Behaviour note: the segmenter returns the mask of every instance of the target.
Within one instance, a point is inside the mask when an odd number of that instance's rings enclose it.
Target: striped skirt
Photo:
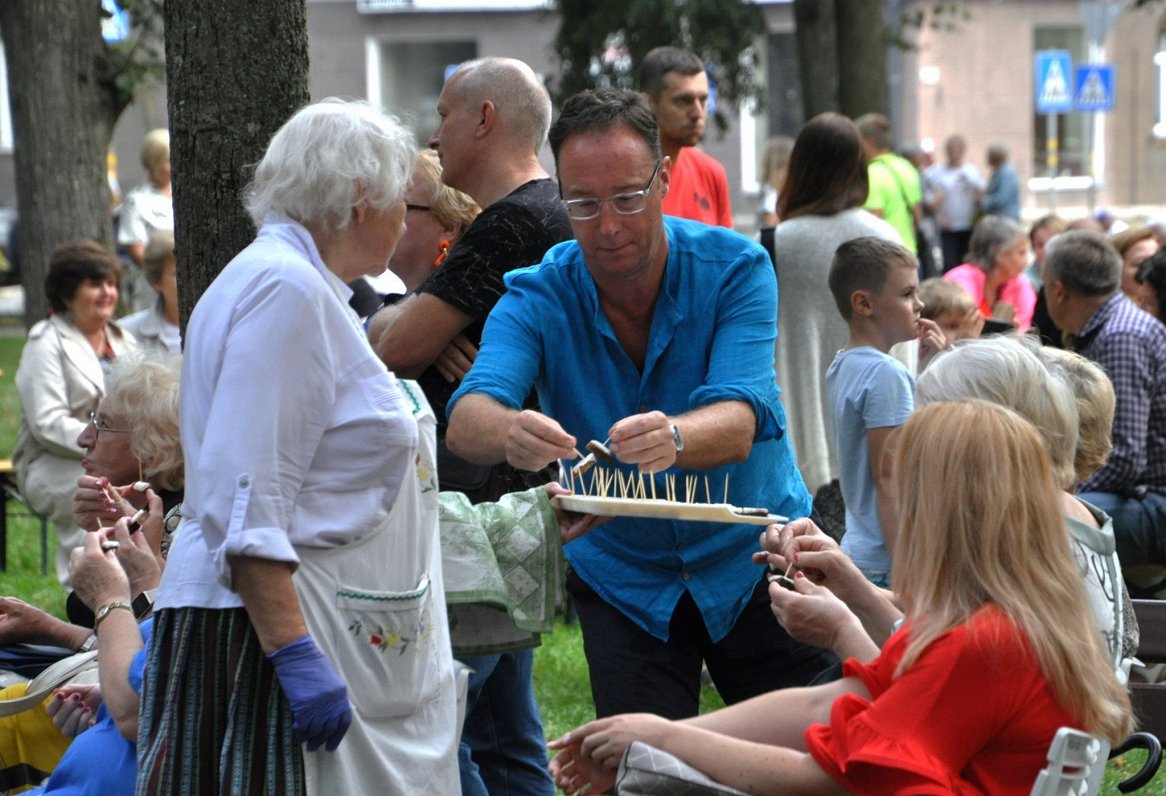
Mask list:
[[[225,610],[186,608],[159,610],[144,674],[139,725],[137,794],[141,796],[234,794],[297,795],[305,793],[302,750],[294,735],[292,713],[244,609]]]

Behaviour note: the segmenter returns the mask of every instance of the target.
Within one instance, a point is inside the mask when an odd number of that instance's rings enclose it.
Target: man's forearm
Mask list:
[[[369,329],[369,336],[375,350],[387,367],[400,377],[417,378],[432,365],[447,347],[471,322],[471,317],[444,301],[427,293],[415,293],[376,315]],[[387,317],[380,319],[387,312]]]
[[[506,439],[510,424],[517,411],[503,405],[483,394],[473,393],[462,396],[455,405],[450,417],[446,435],[446,444],[450,451],[462,458],[475,463],[489,465],[500,463],[507,460]]]
[[[684,450],[677,455],[677,465],[693,470],[712,469],[724,465],[742,462],[747,459],[751,450],[756,430],[756,417],[751,406],[743,401],[725,401],[702,407],[674,418],[683,440]]]

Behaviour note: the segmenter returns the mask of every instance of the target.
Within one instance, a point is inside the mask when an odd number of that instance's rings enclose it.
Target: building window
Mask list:
[[[424,145],[438,124],[436,104],[444,83],[447,70],[462,62],[477,57],[477,45],[475,41],[409,42],[369,41],[369,98],[395,114],[414,129],[420,147]]]
[[[1157,50],[1153,58],[1156,71],[1157,87],[1156,122],[1151,130],[1155,138],[1166,138],[1166,18],[1160,25]]]
[[[1090,122],[1092,114],[1074,112],[1058,114],[1056,120],[1056,136],[1058,159],[1055,177],[1090,177],[1091,155],[1093,144],[1093,126]],[[1086,35],[1082,27],[1063,27],[1053,28],[1037,27],[1034,31],[1034,51],[1049,50],[1069,51],[1074,65],[1085,63],[1087,59]],[[1049,177],[1049,140],[1052,127],[1050,114],[1039,114],[1034,111],[1033,174],[1040,178]],[[1066,77],[1072,81],[1072,74]]]

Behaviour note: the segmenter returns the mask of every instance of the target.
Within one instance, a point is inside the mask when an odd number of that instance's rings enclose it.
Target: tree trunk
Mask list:
[[[111,200],[106,173],[106,156],[114,124],[123,107],[106,76],[106,51],[100,28],[100,3],[71,0],[1,0],[0,5],[0,29],[6,49],[14,135],[20,257],[25,298],[25,321],[29,325],[45,317],[48,305],[42,282],[51,251],[68,240],[87,237],[112,245]]]
[[[794,0],[795,38],[800,70],[804,110],[804,117],[807,121],[821,112],[838,110],[839,71],[834,4],[823,0]]]
[[[853,119],[867,113],[887,114],[886,54],[888,42],[881,0],[835,0],[835,22],[837,30],[838,76],[838,110]]]
[[[166,0],[165,29],[169,117],[181,320],[183,329],[198,298],[226,264],[254,238],[255,230],[240,201],[248,177],[246,167],[257,163],[274,133],[308,98],[308,49],[305,0],[267,0],[261,3],[242,3],[237,0]]]

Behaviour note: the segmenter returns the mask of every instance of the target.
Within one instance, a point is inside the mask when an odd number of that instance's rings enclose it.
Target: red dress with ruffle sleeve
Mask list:
[[[828,774],[852,792],[866,794],[979,794],[1027,796],[1046,759],[1047,751],[1058,727],[1080,725],[1058,705],[1022,633],[999,609],[986,605],[967,622],[936,639],[897,680],[892,676],[908,644],[909,625],[890,637],[879,658],[867,665],[848,659],[843,674],[863,680],[873,699],[867,700],[851,693],[834,702],[829,723],[810,726],[804,735],[809,753]]]

